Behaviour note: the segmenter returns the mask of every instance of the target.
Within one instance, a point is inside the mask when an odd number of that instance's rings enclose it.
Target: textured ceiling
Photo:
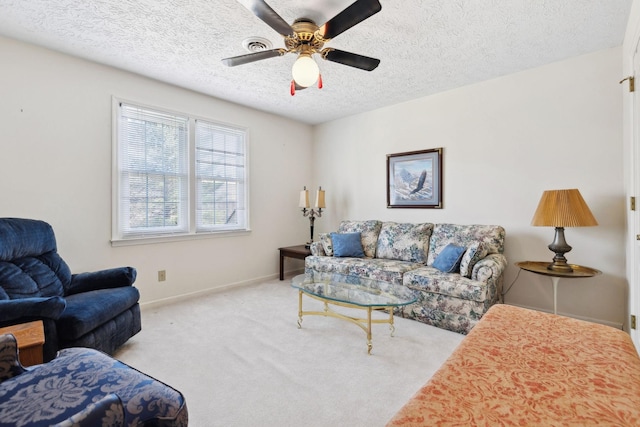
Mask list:
[[[371,73],[317,58],[322,73],[324,89],[310,88],[290,96],[291,66],[296,58],[291,54],[230,68],[223,65],[220,59],[246,53],[241,42],[252,35],[269,39],[275,48],[284,47],[282,37],[235,0],[0,0],[0,35],[32,43],[122,69],[310,124],[315,124],[401,102],[622,44],[632,0],[381,0],[382,11],[328,42],[327,46],[381,59],[381,65]],[[289,24],[299,17],[310,18],[320,25],[351,4],[353,0],[267,0],[268,4]]]

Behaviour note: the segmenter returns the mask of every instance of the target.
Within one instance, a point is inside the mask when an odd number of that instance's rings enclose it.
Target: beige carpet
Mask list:
[[[358,327],[342,320],[320,316],[306,316],[301,329],[297,328],[298,292],[289,286],[289,281],[272,280],[264,283],[215,292],[200,297],[142,311],[142,330],[113,356],[179,390],[186,396],[191,427],[210,426],[383,426],[391,417],[428,379],[463,339],[461,335],[397,317],[395,336],[390,338],[388,324],[373,325],[373,352],[367,356],[365,333]],[[303,301],[305,309],[322,309],[321,303],[306,297]]]

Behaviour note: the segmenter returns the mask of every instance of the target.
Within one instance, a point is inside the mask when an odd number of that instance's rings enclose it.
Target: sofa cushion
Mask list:
[[[452,244],[448,244],[438,255],[433,264],[434,267],[443,272],[448,273],[454,273],[459,271],[461,261],[466,249],[465,247],[459,246]]]
[[[483,242],[475,242],[468,247],[462,258],[460,266],[460,274],[465,277],[470,278],[471,276],[474,265],[488,254],[488,250]]]
[[[376,248],[382,222],[377,220],[369,220],[367,221],[342,221],[339,226],[338,233],[360,232],[361,234],[362,245],[366,257],[372,258],[376,256]]]
[[[483,302],[489,299],[490,290],[484,282],[474,280],[463,277],[458,274],[446,273],[432,267],[423,267],[406,272],[403,277],[403,284],[410,289],[420,291],[451,296],[452,297],[475,301]]]
[[[323,233],[321,234],[320,235],[320,241],[321,243],[326,256],[333,256],[333,247],[331,237],[331,233]]]
[[[305,271],[308,273],[338,273],[346,275],[351,275],[370,278],[400,285],[402,282],[403,274],[407,272],[425,266],[421,263],[414,263],[405,261],[381,259],[377,258],[343,258],[316,256],[308,256],[305,260]]]
[[[67,305],[58,322],[58,334],[61,340],[68,341],[73,341],[115,317],[136,304],[139,299],[139,292],[136,287],[126,286],[121,288],[98,290],[71,295],[65,298]]]
[[[355,257],[360,258],[364,256],[361,239],[361,233],[357,232],[358,233],[331,233],[331,238],[333,246],[334,257]]]
[[[381,227],[376,250],[376,257],[384,259],[394,259],[413,262],[426,263],[430,237],[433,229],[433,224],[426,223],[420,224],[388,222],[384,222]]]
[[[503,227],[494,225],[469,225],[447,224],[435,224],[430,241],[427,265],[432,265],[438,255],[447,244],[452,243],[461,246],[467,247],[476,242],[483,242],[488,254],[495,253],[503,253],[504,249],[504,245],[505,231]]]

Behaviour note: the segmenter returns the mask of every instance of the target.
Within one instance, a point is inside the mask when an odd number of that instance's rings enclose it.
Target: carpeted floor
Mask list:
[[[121,348],[114,357],[180,390],[186,396],[191,426],[323,426],[382,426],[423,385],[463,339],[461,335],[402,318],[395,318],[395,336],[390,338],[388,324],[373,325],[373,351],[367,356],[365,333],[355,325],[338,319],[310,315],[303,319],[302,330],[297,327],[298,295],[288,281],[273,281],[221,291],[159,307],[142,309],[142,331]],[[305,297],[304,309],[322,309],[321,303]]]

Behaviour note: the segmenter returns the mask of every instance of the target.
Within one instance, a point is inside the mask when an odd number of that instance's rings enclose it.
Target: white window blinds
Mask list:
[[[117,175],[114,200],[114,240],[138,239],[148,237],[242,230],[248,229],[246,202],[247,193],[246,170],[246,130],[195,118],[118,101],[117,106],[117,136],[114,167]]]
[[[119,174],[120,230],[124,236],[139,234],[162,234],[188,231],[188,118],[124,104],[120,104],[119,146],[120,152]]]
[[[222,126],[201,120],[196,120],[196,142],[195,151],[196,173],[196,230],[229,229],[245,228],[246,223],[246,212],[244,204],[245,196],[245,142],[244,131]]]

